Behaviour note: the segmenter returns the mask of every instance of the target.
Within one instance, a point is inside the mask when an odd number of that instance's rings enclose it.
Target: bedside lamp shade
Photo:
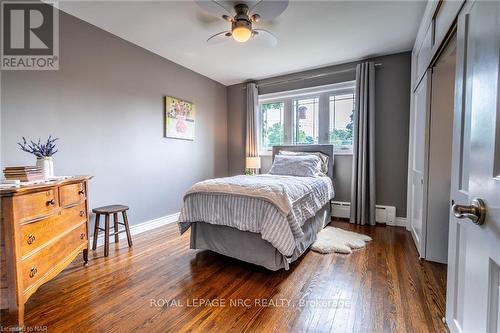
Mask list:
[[[247,157],[246,160],[246,168],[249,169],[260,169],[261,167],[261,161],[260,157]]]

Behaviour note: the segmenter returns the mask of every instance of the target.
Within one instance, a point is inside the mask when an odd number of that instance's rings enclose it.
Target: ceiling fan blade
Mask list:
[[[276,46],[278,42],[277,38],[274,34],[267,30],[263,29],[253,29],[252,32],[252,39],[254,39],[265,43],[272,46]]]
[[[195,0],[196,4],[201,8],[206,11],[218,17],[223,17],[224,15],[228,16],[233,17],[236,13],[233,7],[228,2],[217,0]]]
[[[279,16],[288,6],[290,0],[259,0],[255,5],[251,7],[249,11],[250,15],[258,14],[262,20],[271,20]]]
[[[232,35],[230,31],[223,31],[212,36],[207,39],[207,43],[210,45],[213,45],[225,42],[229,40],[230,40]]]
[[[202,26],[200,27],[202,27],[206,29],[210,29],[218,26],[223,28],[224,21],[223,21],[219,18],[209,13],[200,10],[195,13],[197,22]]]

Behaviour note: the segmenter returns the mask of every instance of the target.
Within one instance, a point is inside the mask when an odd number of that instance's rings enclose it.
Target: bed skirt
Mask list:
[[[270,270],[275,271],[283,268],[289,270],[289,264],[299,258],[316,239],[318,232],[326,226],[331,220],[331,212],[329,203],[321,208],[316,214],[305,222],[302,227],[304,235],[297,243],[294,253],[290,257],[286,257],[268,242],[262,239],[259,233],[244,231],[231,227],[200,222],[191,223],[191,237],[190,248],[208,250],[254,264],[262,266]]]

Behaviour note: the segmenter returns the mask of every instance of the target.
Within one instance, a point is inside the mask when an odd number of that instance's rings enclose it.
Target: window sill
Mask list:
[[[353,154],[352,150],[334,150],[334,155],[353,155]]]
[[[353,154],[352,150],[334,150],[334,155],[353,155]],[[272,151],[259,151],[259,157],[267,157],[272,156]]]

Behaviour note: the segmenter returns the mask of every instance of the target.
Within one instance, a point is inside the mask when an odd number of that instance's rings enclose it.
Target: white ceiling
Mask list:
[[[356,60],[368,57],[406,51],[412,48],[425,5],[425,1],[292,1],[284,12],[272,22],[259,22],[254,27],[266,28],[276,34],[280,42],[274,47],[259,43],[255,40],[243,44],[232,41],[216,45],[207,45],[206,40],[211,35],[228,29],[228,23],[205,12],[196,3],[189,1],[60,1],[59,6],[62,10],[183,66],[226,85],[242,82],[248,79],[257,79]]]

